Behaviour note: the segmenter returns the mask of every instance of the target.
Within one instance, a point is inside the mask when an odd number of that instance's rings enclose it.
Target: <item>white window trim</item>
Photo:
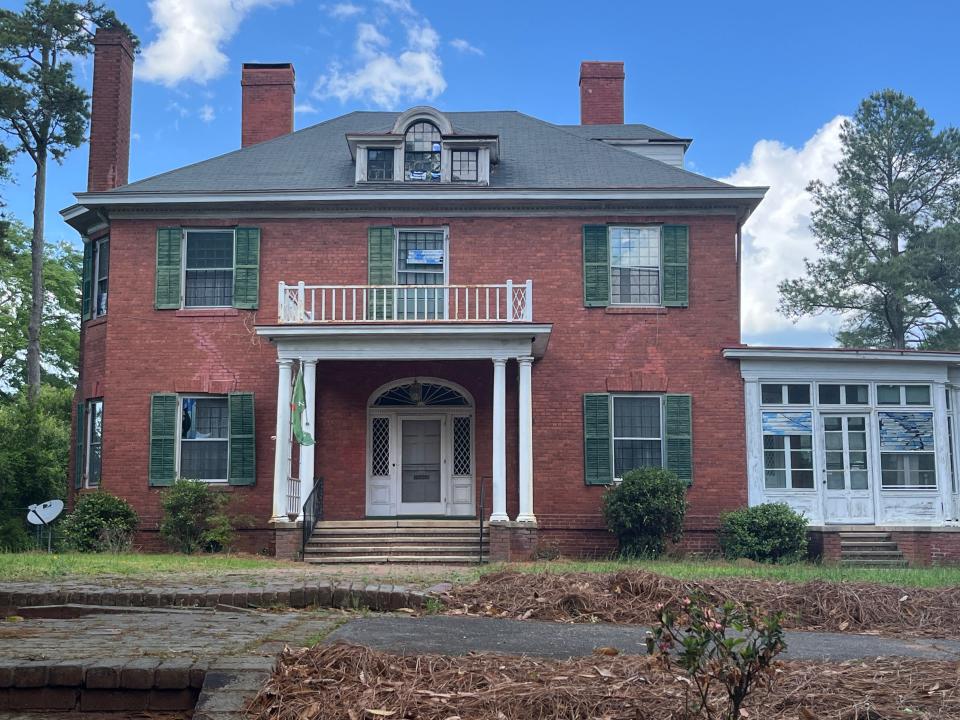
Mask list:
[[[103,440],[102,433],[100,438],[101,462],[101,475],[98,481],[95,485],[90,482],[90,464],[91,456],[90,449],[92,444],[93,418],[92,408],[99,403],[100,407],[101,419],[103,412],[103,398],[93,398],[87,400],[85,404],[84,444],[83,445],[83,486],[87,489],[98,489],[102,484],[103,455],[102,457]]]
[[[109,309],[108,304],[106,310],[102,313],[98,312],[100,292],[99,292],[101,249],[104,243],[109,244],[109,235],[95,241],[94,250],[94,260],[93,275],[91,293],[91,317],[94,319],[106,316]],[[105,294],[109,303],[109,266],[107,272],[107,279],[108,288]]]
[[[481,164],[481,153],[480,148],[466,147],[451,147],[449,150],[450,166],[450,182],[455,184],[466,185],[479,183],[482,176],[480,162]],[[454,179],[453,174],[453,159],[454,153],[474,153],[476,156],[476,177],[473,179]]]
[[[363,159],[362,177],[357,178],[360,182],[381,183],[392,183],[397,181],[397,155],[400,149],[394,146],[379,144],[373,144],[361,147],[361,152]],[[392,170],[393,176],[391,179],[377,179],[373,180],[369,179],[369,151],[386,151],[389,150],[393,152],[393,166]]]
[[[233,240],[233,264],[229,269],[235,281],[236,263],[236,227],[196,227],[183,229],[181,236],[181,290],[180,307],[187,310],[200,309],[215,309],[232,308],[234,305],[186,305],[187,284],[187,253],[188,237],[191,232],[216,232],[231,233]],[[203,268],[200,270],[225,270],[228,268]]]
[[[230,424],[229,403],[229,396],[225,394],[204,394],[177,394],[177,421],[176,444],[176,478],[184,479],[180,472],[181,462],[181,452],[183,439],[182,434],[182,418],[183,406],[182,401],[186,399],[226,399],[228,404],[227,423],[227,435],[226,439],[227,449],[227,477],[222,479],[187,478],[189,479],[216,485],[223,484],[228,484],[230,472],[230,446],[232,431]],[[187,442],[202,442],[204,439],[187,439]],[[210,439],[221,443],[223,439]]]
[[[939,479],[936,466],[936,449],[932,451],[880,451],[880,465],[879,470],[881,490],[913,492],[916,491],[930,491],[939,489]],[[884,456],[905,456],[909,458],[927,455],[934,459],[933,468],[934,484],[892,485],[885,485],[883,478],[884,469],[882,463]],[[907,477],[906,470],[903,477]],[[917,473],[921,472],[918,466]]]
[[[665,467],[664,463],[666,450],[665,445],[664,395],[649,393],[609,393],[610,400],[609,407],[610,451],[611,472],[615,483],[622,482],[622,477],[616,477],[616,440],[643,440],[648,441],[659,440],[661,455],[661,468]],[[659,411],[660,438],[625,437],[616,437],[615,432],[615,413],[614,406],[617,398],[654,398],[658,400]]]
[[[784,407],[795,408],[808,408],[813,406],[813,389],[810,382],[791,382],[765,381],[760,383],[760,401],[761,407],[767,407],[780,408]],[[807,386],[810,399],[807,403],[790,403],[788,400],[788,385],[803,385]],[[763,402],[763,385],[780,385],[781,399],[779,403]]]
[[[817,481],[815,451],[813,433],[795,433],[780,436],[773,433],[761,432],[761,445],[763,477],[762,479],[765,492],[772,493],[784,493],[788,492],[817,493]],[[808,451],[814,459],[810,468],[798,468],[797,471],[807,471],[811,472],[813,480],[811,488],[793,487],[793,471],[791,454],[794,450],[792,446],[792,437],[807,434],[811,439],[811,446]],[[784,468],[766,468],[766,454],[767,450],[763,444],[763,438],[769,436],[784,437]],[[786,486],[781,488],[766,487],[766,474],[767,470],[783,470],[785,474]],[[796,451],[803,451],[803,448],[797,448]]]
[[[876,382],[876,406],[879,408],[931,408],[933,405],[933,390],[929,383],[920,383],[912,382],[908,383],[892,382]],[[908,404],[906,401],[906,387],[926,387],[928,395],[929,401],[923,404],[913,403]],[[899,390],[899,403],[893,404],[879,402],[879,386],[897,387]]]
[[[607,226],[608,278],[608,302],[611,307],[641,307],[660,308],[664,307],[663,302],[663,223],[655,224],[616,224]],[[659,247],[658,252],[659,263],[657,267],[659,288],[658,293],[660,301],[656,303],[626,303],[613,301],[613,283],[612,238],[611,231],[618,228],[656,228],[658,232]],[[638,269],[649,269],[653,266],[638,266]]]

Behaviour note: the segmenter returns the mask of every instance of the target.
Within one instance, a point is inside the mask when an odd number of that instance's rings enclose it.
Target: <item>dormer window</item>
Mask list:
[[[430,122],[420,121],[411,125],[406,132],[404,147],[404,179],[408,181],[435,182],[441,182],[442,139],[439,129]]]
[[[367,180],[372,181],[392,181],[394,168],[394,150],[391,148],[371,148],[367,150]]]
[[[478,150],[454,150],[451,154],[451,177],[454,182],[474,182],[478,180]]]

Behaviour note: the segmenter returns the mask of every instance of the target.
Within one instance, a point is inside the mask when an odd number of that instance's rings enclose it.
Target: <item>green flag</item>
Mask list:
[[[314,445],[314,439],[311,434],[303,429],[302,417],[306,406],[305,388],[303,379],[302,366],[301,366],[296,377],[291,404],[293,433],[298,443],[302,446]]]

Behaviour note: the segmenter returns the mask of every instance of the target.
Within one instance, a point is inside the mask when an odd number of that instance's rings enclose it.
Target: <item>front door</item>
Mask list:
[[[442,419],[438,417],[420,417],[400,417],[401,451],[400,496],[399,515],[445,515],[445,485],[443,481],[442,434]]]
[[[855,414],[828,414],[822,416],[824,505],[826,523],[843,524],[869,524],[874,522],[874,495],[871,485],[869,431],[868,415]]]

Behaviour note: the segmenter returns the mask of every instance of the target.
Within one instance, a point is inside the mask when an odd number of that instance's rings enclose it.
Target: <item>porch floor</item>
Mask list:
[[[481,525],[479,520],[433,519],[385,519],[352,521],[319,521],[305,548],[304,562],[316,564],[370,563],[480,563],[489,557],[489,532],[486,521]]]

